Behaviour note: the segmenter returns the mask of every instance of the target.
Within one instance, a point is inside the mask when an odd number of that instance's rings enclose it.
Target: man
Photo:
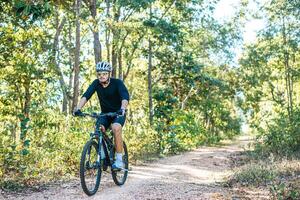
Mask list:
[[[122,128],[124,125],[126,117],[126,109],[128,105],[129,101],[129,94],[127,89],[123,82],[119,79],[111,78],[112,67],[109,63],[105,62],[97,62],[96,67],[97,79],[94,80],[83,95],[77,107],[75,108],[74,113],[75,116],[81,114],[81,110],[86,103],[91,97],[97,91],[102,113],[117,112],[120,116],[112,118],[106,116],[98,119],[97,123],[97,131],[100,127],[105,130],[111,125],[112,130],[114,134],[116,149],[116,161],[113,163],[112,168],[114,170],[118,170],[123,168],[122,152],[123,151]]]

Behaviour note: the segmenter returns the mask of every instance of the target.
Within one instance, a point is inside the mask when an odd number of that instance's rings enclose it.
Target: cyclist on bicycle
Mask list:
[[[99,100],[102,113],[114,112],[118,112],[118,117],[113,118],[106,116],[99,118],[96,124],[96,130],[99,130],[99,128],[106,130],[111,125],[112,130],[114,134],[116,149],[116,161],[113,163],[112,168],[114,170],[118,170],[123,168],[123,164],[122,155],[123,149],[122,128],[124,125],[126,118],[126,109],[128,105],[129,101],[129,94],[127,89],[122,80],[113,78],[111,78],[112,67],[109,63],[105,62],[97,62],[96,67],[97,79],[94,80],[83,95],[80,101],[74,111],[75,116],[81,115],[81,110],[94,93],[96,92]]]

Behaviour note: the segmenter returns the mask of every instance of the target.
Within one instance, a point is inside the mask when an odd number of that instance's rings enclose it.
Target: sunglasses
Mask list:
[[[109,72],[97,72],[97,76],[108,76],[109,74]]]

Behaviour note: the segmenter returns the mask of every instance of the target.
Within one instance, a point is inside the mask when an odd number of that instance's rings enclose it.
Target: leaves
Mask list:
[[[15,11],[16,17],[20,19],[20,18],[26,23],[27,19],[31,24],[40,18],[42,18],[47,17],[51,12],[51,7],[48,1],[43,2],[39,3],[31,3],[26,1],[20,0],[15,0],[13,6],[13,10]]]
[[[236,115],[234,101],[236,82],[236,71],[215,58],[232,57],[231,49],[238,38],[238,28],[230,24],[220,24],[211,17],[216,1],[163,0],[159,1],[148,0],[136,1],[118,0],[110,3],[97,1],[96,16],[92,16],[88,3],[81,7],[80,24],[81,29],[80,76],[80,95],[86,89],[91,81],[95,79],[94,70],[93,36],[98,37],[101,44],[102,60],[114,61],[115,69],[119,70],[117,75],[127,74],[125,82],[131,95],[130,109],[125,129],[128,134],[124,134],[129,145],[131,159],[142,158],[146,155],[171,154],[196,147],[204,143],[217,142],[224,137],[231,137],[239,132],[241,122]],[[75,18],[73,1],[30,1],[17,0],[6,3],[0,2],[2,11],[0,15],[3,22],[0,31],[1,40],[0,47],[0,75],[1,79],[0,104],[0,123],[3,127],[0,131],[0,143],[6,148],[0,149],[6,157],[0,160],[5,165],[0,170],[1,181],[13,173],[18,175],[14,179],[30,184],[34,183],[38,175],[46,178],[60,178],[64,174],[74,174],[78,170],[77,164],[81,148],[93,126],[93,121],[80,121],[63,112],[61,107],[70,108],[72,103],[65,100],[60,86],[61,76],[68,84],[67,91],[72,91],[74,82]],[[150,127],[148,117],[147,81],[146,83],[148,48],[149,40],[153,46],[153,90],[155,123]],[[95,111],[99,110],[98,98],[94,96],[84,109]],[[59,36],[55,35],[63,18],[66,19]],[[57,44],[57,51],[53,55],[53,44]],[[59,77],[54,65],[62,70]],[[150,5],[152,12],[149,16]],[[256,79],[252,81],[259,83]]]

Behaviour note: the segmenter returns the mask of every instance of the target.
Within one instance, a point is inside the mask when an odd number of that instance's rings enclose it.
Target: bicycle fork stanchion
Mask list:
[[[103,143],[102,138],[102,134],[101,134],[97,136],[99,137],[98,145],[98,152],[97,159],[98,167],[101,167],[101,159],[103,159],[101,155],[102,153],[103,148],[102,141]]]
[[[86,170],[90,170],[93,166],[90,165],[94,163],[91,163],[91,159],[90,154],[91,156],[92,145],[91,148],[88,149],[88,158],[85,164]]]

